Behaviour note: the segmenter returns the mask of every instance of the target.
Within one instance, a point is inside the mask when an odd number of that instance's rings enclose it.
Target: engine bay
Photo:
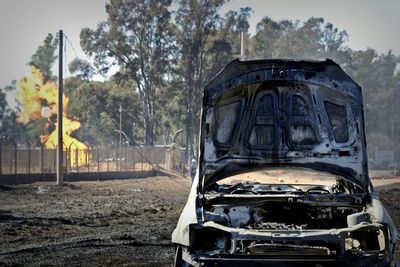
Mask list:
[[[217,222],[229,227],[259,230],[293,230],[316,229],[321,229],[344,228],[348,226],[348,216],[361,212],[364,208],[360,207],[339,206],[333,207],[320,206],[295,202],[286,202],[286,203],[271,201],[264,201],[258,204],[244,205],[218,204],[212,205],[209,209],[205,211],[205,219]]]

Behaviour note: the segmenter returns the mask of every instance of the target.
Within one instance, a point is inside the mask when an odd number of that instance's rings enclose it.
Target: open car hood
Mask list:
[[[249,61],[233,60],[205,87],[201,120],[199,174],[199,187],[201,191],[209,185],[234,173],[243,172],[251,168],[282,165],[303,167],[326,171],[342,176],[365,192],[372,190],[368,174],[361,88],[332,59],[324,61],[261,60]]]

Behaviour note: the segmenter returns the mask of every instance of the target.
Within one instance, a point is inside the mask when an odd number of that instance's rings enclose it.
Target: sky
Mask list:
[[[331,23],[340,30],[346,30],[349,35],[348,47],[357,50],[364,50],[368,47],[374,48],[380,53],[386,53],[391,49],[396,55],[400,55],[400,0],[394,0],[307,0],[248,0],[246,1],[234,0],[224,7],[226,11],[230,9],[237,10],[244,5],[252,7],[254,11],[250,20],[251,24],[250,32],[255,33],[256,25],[263,17],[268,16],[275,20],[290,19],[304,21],[311,17],[322,17],[325,21]]]
[[[18,80],[29,73],[29,69],[26,64],[48,33],[56,34],[61,28],[71,41],[79,58],[87,59],[80,47],[79,40],[79,33],[83,27],[95,28],[98,23],[106,19],[105,6],[106,0],[0,0],[0,89],[9,84],[14,80]],[[348,47],[357,50],[363,50],[369,47],[376,49],[380,53],[387,53],[390,48],[396,56],[400,54],[400,0],[338,0],[332,1],[320,0],[233,0],[222,7],[221,14],[229,10],[237,10],[241,7],[250,6],[254,11],[250,17],[251,33],[255,33],[256,25],[263,17],[268,16],[275,20],[289,19],[304,21],[311,17],[323,17],[326,22],[330,22],[341,30],[346,30],[349,35]],[[66,60],[68,64],[75,56],[70,44],[67,42]],[[54,73],[57,73],[57,64],[55,64]]]

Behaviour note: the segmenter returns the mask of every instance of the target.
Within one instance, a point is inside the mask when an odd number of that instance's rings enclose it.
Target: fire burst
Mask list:
[[[18,87],[17,98],[20,102],[23,110],[17,114],[17,122],[26,125],[35,120],[43,119],[42,114],[42,109],[44,108],[50,111],[45,128],[48,129],[52,122],[50,117],[57,114],[57,86],[55,82],[51,81],[44,82],[42,72],[33,66],[31,66],[31,76],[20,79],[17,85]],[[63,143],[63,151],[70,149],[70,163],[71,167],[74,165],[84,165],[88,159],[84,155],[88,148],[85,144],[74,138],[70,135],[82,126],[77,118],[68,118],[67,115],[68,98],[63,94]],[[55,129],[49,134],[40,135],[40,141],[48,149],[54,149],[57,145],[57,123],[54,123]]]

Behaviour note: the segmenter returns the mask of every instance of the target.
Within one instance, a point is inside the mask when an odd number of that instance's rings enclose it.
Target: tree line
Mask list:
[[[288,20],[276,21],[267,16],[257,23],[255,34],[249,35],[249,18],[253,9],[246,7],[220,15],[220,8],[228,1],[224,0],[182,0],[174,4],[169,0],[154,1],[150,0],[112,0],[104,7],[108,17],[95,28],[82,28],[80,35],[81,48],[92,61],[74,59],[69,65],[71,76],[65,80],[64,89],[70,100],[68,113],[81,121],[83,127],[74,134],[79,139],[92,144],[110,144],[118,142],[119,110],[121,105],[123,120],[122,129],[134,145],[160,145],[171,144],[173,136],[180,129],[184,130],[175,141],[178,146],[185,147],[188,156],[193,157],[198,137],[202,90],[206,83],[228,63],[240,55],[240,33],[244,32],[248,36],[247,59],[278,58],[323,60],[328,57],[336,61],[357,82],[362,86],[364,95],[367,134],[370,157],[377,150],[399,150],[397,133],[400,129],[400,123],[395,115],[398,111],[400,82],[399,65],[400,57],[389,51],[383,55],[371,48],[364,50],[354,50],[347,47],[348,33],[321,18],[310,18],[306,21]],[[15,124],[15,112],[5,103],[5,91],[15,90],[15,83],[0,91],[0,119],[3,123],[1,135],[15,135],[20,142],[37,140],[42,131],[42,122],[34,122],[26,126]],[[49,34],[31,58],[30,64],[41,69],[46,80],[56,79],[50,71],[56,58],[57,38]],[[105,81],[101,82],[92,80],[95,75],[105,76]],[[119,69],[112,76],[106,74],[113,68]]]

